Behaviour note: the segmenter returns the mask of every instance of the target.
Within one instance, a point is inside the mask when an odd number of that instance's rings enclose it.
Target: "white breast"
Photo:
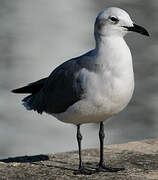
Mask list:
[[[112,47],[107,47],[105,51],[98,52],[97,56],[93,57],[94,59],[94,63],[98,63],[102,67],[100,71],[96,73],[88,71],[87,69],[81,69],[79,76],[81,80],[83,88],[86,90],[82,100],[69,107],[66,112],[58,114],[52,114],[57,118],[62,121],[75,124],[79,124],[93,122],[99,122],[105,120],[115,114],[119,112],[126,107],[130,100],[132,96],[134,87],[134,83],[132,61],[131,54],[129,49],[123,39],[122,46],[124,47],[120,47],[120,51],[115,51],[114,43],[112,43]],[[107,54],[110,50],[107,48],[112,48],[113,53]]]

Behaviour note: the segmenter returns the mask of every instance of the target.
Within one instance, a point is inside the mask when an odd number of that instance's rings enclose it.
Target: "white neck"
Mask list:
[[[130,50],[122,36],[103,36],[99,37],[95,37],[96,39],[96,46],[95,50],[98,56],[103,57],[99,60],[103,60],[103,62],[107,61],[111,61],[119,63],[124,60],[129,61],[127,60],[132,61],[131,54]]]
[[[95,49],[97,56],[96,60],[97,62],[95,63],[102,65],[107,70],[105,71],[110,71],[113,75],[125,77],[125,75],[128,75],[133,76],[133,67],[131,54],[130,50],[127,45],[123,37],[119,36],[102,36],[102,37],[97,39],[96,42],[96,49]]]
[[[106,48],[110,47],[115,49],[116,47],[117,49],[118,51],[118,45],[123,45],[124,47],[127,46],[127,45],[123,37],[121,36],[114,35],[112,36],[99,36],[95,34],[96,46],[96,50],[99,51],[106,51],[105,47]]]

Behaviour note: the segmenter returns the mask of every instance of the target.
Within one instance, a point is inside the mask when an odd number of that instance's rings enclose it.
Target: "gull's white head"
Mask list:
[[[111,8],[108,8],[99,13],[96,19],[95,26],[95,35],[104,36],[122,36],[122,37],[129,31],[134,31],[148,36],[149,35],[147,31],[142,27],[135,24],[133,22],[127,12],[119,8],[113,7],[109,7]]]

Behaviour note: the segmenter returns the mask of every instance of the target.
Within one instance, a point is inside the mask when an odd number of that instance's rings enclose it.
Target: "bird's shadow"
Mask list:
[[[14,157],[10,157],[6,159],[0,159],[0,162],[9,163],[17,162],[18,163],[31,163],[36,162],[45,161],[49,160],[49,156],[47,155],[36,155],[32,156],[24,156]]]
[[[40,154],[42,155],[26,156],[11,157],[4,159],[0,159],[0,162],[9,163],[31,163],[35,165],[39,165],[40,162],[40,165],[45,167],[56,168],[64,170],[66,170],[74,172],[77,169],[70,168],[66,166],[68,166],[68,162],[61,161],[57,160],[54,160],[54,162],[59,164],[60,165],[56,165],[50,164],[50,165],[43,163],[42,162],[42,161],[46,161],[50,160],[49,156],[48,155],[44,155]],[[95,169],[91,167],[93,166],[89,166],[89,163],[84,163],[89,167],[87,168],[93,169]]]
[[[11,157],[4,159],[0,159],[0,162],[9,163],[31,163],[37,165],[38,165],[37,163],[39,162],[51,160],[50,159],[48,155],[44,155],[40,154],[42,155],[26,156]],[[58,165],[60,166],[49,165],[41,163],[39,164],[43,166],[58,168],[60,169],[74,171],[75,169],[68,168]],[[67,162],[59,161],[54,161],[54,162],[62,164],[67,164]]]

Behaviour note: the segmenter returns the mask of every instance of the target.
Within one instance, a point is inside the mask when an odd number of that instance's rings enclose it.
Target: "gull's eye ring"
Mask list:
[[[117,17],[112,16],[108,18],[112,21],[112,22],[116,24],[117,22],[118,24],[119,20]]]

